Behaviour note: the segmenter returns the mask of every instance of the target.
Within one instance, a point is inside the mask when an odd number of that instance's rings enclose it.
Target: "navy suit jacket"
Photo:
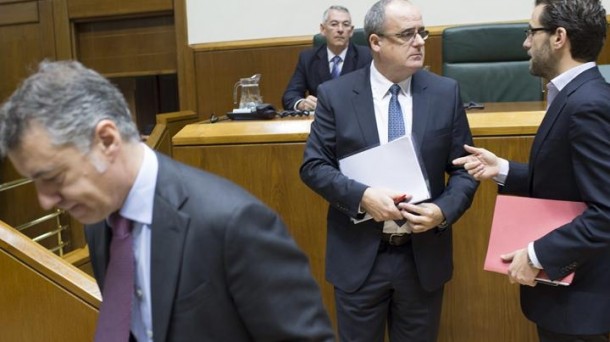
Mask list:
[[[282,102],[284,109],[290,110],[294,109],[295,103],[299,100],[306,97],[306,93],[313,96],[317,96],[317,89],[318,85],[331,79],[328,58],[327,45],[324,44],[318,47],[305,50],[300,53],[297,65],[293,75],[283,95]],[[341,72],[342,75],[369,65],[371,61],[371,56],[369,48],[364,46],[356,45],[350,42],[348,48]]]
[[[301,178],[307,185],[327,200],[330,204],[327,220],[326,276],[328,280],[343,291],[351,292],[357,290],[364,282],[373,266],[380,243],[383,223],[370,220],[354,225],[350,219],[357,217],[359,204],[367,186],[343,175],[338,168],[338,160],[356,152],[379,145],[378,131],[375,118],[370,79],[370,66],[322,84],[318,90],[318,102],[300,171]],[[417,151],[422,158],[431,193],[431,201],[439,206],[450,224],[456,221],[470,205],[478,184],[465,170],[452,165],[452,159],[465,155],[463,144],[472,144],[472,139],[456,81],[421,70],[413,75],[411,87],[413,96],[413,135]],[[452,277],[452,230],[449,226],[446,230],[434,229],[413,236],[412,245],[420,282],[424,289],[436,290]],[[446,173],[449,177],[445,183]]]
[[[152,321],[155,341],[333,341],[333,333],[329,319],[322,305],[319,289],[311,276],[307,258],[298,248],[277,215],[255,198],[231,182],[203,171],[186,166],[157,153],[159,161],[159,169],[155,193],[153,218],[151,226],[151,261],[150,276],[152,304]],[[102,288],[109,256],[110,230],[103,221],[85,228],[94,272],[98,283]]]
[[[539,325],[549,330],[566,334],[595,334],[610,332],[610,88],[596,67],[584,72],[571,81],[555,98],[542,121],[533,143],[528,164],[510,163],[510,169],[504,186],[500,188],[500,192],[532,197],[586,202],[589,208],[574,220],[534,242],[537,257],[551,279],[557,279],[575,271],[574,283],[566,287],[557,287],[538,285],[534,287],[521,286],[521,305],[526,316]]]

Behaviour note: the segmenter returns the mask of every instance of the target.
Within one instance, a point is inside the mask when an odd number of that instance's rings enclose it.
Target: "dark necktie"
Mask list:
[[[390,89],[391,97],[389,106],[388,121],[388,142],[405,135],[405,128],[403,116],[400,104],[398,101],[398,94],[400,90],[400,86],[397,84],[393,84]]]
[[[332,78],[337,78],[340,74],[339,64],[340,64],[342,60],[340,56],[334,56],[331,60],[332,64],[331,75]]]
[[[134,267],[133,238],[131,232],[132,222],[118,214],[112,214],[111,221],[113,234],[110,246],[110,260],[108,265],[103,288],[103,299],[100,310],[95,336],[95,342],[129,342],[131,319],[132,296],[134,285]]]

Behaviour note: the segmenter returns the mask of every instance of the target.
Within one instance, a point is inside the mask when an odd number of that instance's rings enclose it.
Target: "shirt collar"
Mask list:
[[[389,89],[394,83],[389,80],[378,71],[375,66],[375,62],[371,62],[370,75],[371,87],[374,98],[379,100],[389,94]],[[412,76],[411,76],[397,84],[400,86],[402,92],[406,95],[410,94],[410,91]]]
[[[327,47],[328,64],[329,62],[330,64],[332,59],[335,56],[333,52]],[[348,48],[346,47],[338,56],[342,57],[341,58],[341,61],[345,61],[345,59]]]
[[[120,211],[120,215],[133,221],[148,225],[152,224],[152,218],[154,198],[158,169],[158,160],[156,154],[146,144],[140,143],[144,150],[144,154],[143,161],[134,183],[128,194],[124,204]]]
[[[559,92],[569,83],[580,74],[585,71],[594,67],[595,67],[596,63],[594,62],[588,62],[572,68],[559,75],[550,81],[549,83],[551,83],[556,87]],[[548,89],[548,84],[547,87]]]

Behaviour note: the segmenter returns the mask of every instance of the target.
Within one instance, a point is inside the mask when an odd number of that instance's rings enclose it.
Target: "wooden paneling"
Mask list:
[[[2,325],[0,332],[0,341],[92,341],[101,297],[96,283],[92,278],[12,229],[0,221],[0,270],[2,270],[2,280],[0,284],[0,321]]]
[[[52,6],[51,1],[41,1],[37,2],[21,2],[13,4],[0,4],[0,16],[20,17],[18,6],[27,6],[36,10],[37,14],[30,14],[31,18],[36,16],[36,21],[14,25],[0,26],[0,46],[2,47],[0,55],[0,74],[2,78],[0,82],[0,101],[6,99],[14,90],[21,81],[37,68],[38,63],[45,58],[53,59],[55,55],[53,27]],[[33,183],[0,193],[0,220],[4,220],[14,226],[23,224],[48,213],[39,208]],[[0,183],[13,181],[21,178],[13,168],[10,161],[0,162]],[[29,236],[34,236],[43,230],[50,230],[54,222],[47,222],[24,231]],[[68,233],[67,240],[71,240]]]
[[[69,15],[71,19],[80,18],[86,18],[108,16],[114,16],[166,11],[171,11],[173,7],[173,0],[108,0],[68,0],[68,5]]]
[[[494,273],[483,271],[483,263],[485,258],[497,188],[493,182],[483,182],[477,192],[472,206],[453,227],[454,271],[452,280],[446,285],[440,329],[438,341],[447,342],[493,341],[498,342],[533,342],[538,341],[535,331],[535,325],[526,319],[520,309],[519,294],[519,286],[508,283],[508,278]],[[519,161],[526,161],[533,138],[529,136],[475,138],[475,145],[488,149],[503,157]]]
[[[176,45],[172,13],[158,16],[152,17],[141,17],[125,19],[76,23],[75,28],[75,35],[76,57],[86,65],[109,77],[134,76],[175,73],[177,69],[176,52]]]
[[[194,54],[188,43],[188,33],[186,9],[186,0],[175,0],[174,6],[175,29],[177,46],[176,46],[178,74],[179,101],[180,105],[180,110],[193,110],[197,108],[197,84],[195,78]]]
[[[12,93],[19,82],[34,70],[39,62],[45,58],[55,58],[53,26],[52,25],[53,21],[50,1],[40,1],[39,6],[34,3],[39,12],[38,17],[40,20],[36,22],[26,23],[15,25],[0,26],[0,45],[1,49],[0,58],[0,73],[2,80],[0,83],[0,101],[2,101]],[[11,4],[5,5],[0,3],[0,14],[12,17],[12,12],[6,12],[11,9]],[[32,4],[29,2],[20,4]]]
[[[38,22],[38,1],[32,1],[30,2],[13,3],[5,4],[0,4],[0,26],[4,25],[21,24],[30,23],[34,23]]]
[[[263,102],[270,103],[278,108],[282,108],[281,98],[296,65],[299,52],[309,45],[256,47],[244,49],[216,50],[203,51],[195,53],[195,72],[197,83],[197,111],[202,119],[207,119],[213,113],[220,116],[234,109],[233,98],[233,86],[240,78],[247,77],[257,73],[261,74],[260,88]]]

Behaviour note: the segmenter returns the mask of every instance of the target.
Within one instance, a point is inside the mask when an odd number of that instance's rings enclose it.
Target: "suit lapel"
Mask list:
[[[352,106],[356,120],[357,120],[362,133],[364,143],[364,147],[369,147],[379,145],[379,135],[376,121],[370,81],[370,66],[364,69],[359,74],[362,79],[360,81],[356,80],[354,84],[352,102]],[[363,97],[362,94],[366,94]]]
[[[331,79],[330,71],[328,61],[328,55],[326,45],[322,45],[316,53],[316,67],[315,67],[318,78],[321,81],[318,83],[322,83],[327,80]]]
[[[348,44],[348,49],[345,58],[345,60],[342,67],[340,75],[343,75],[352,71],[356,69],[357,59],[357,51],[353,43]]]
[[[102,221],[86,227],[87,242],[90,252],[90,257],[96,280],[100,289],[102,291],[107,267],[109,260],[110,238],[110,227],[106,224],[106,220]]]
[[[583,84],[595,78],[600,78],[602,77],[597,67],[594,67],[583,72],[566,85],[557,95],[548,109],[540,125],[533,142],[530,154],[530,168],[532,167],[543,143],[546,139],[556,121],[560,116],[571,94],[579,88]]]
[[[153,217],[151,228],[151,285],[153,328],[156,340],[162,341],[166,339],[171,314],[177,291],[176,290],[181,269],[183,247],[189,224],[189,217],[180,211],[180,208],[187,199],[187,194],[181,183],[175,181],[178,174],[169,160],[157,153],[159,161],[159,171],[155,193]]]
[[[413,105],[412,114],[412,140],[415,145],[415,149],[419,153],[421,149],[421,146],[426,129],[428,118],[431,116],[429,112],[430,102],[429,104],[430,98],[426,90],[428,86],[427,82],[423,76],[422,71],[418,71],[412,76],[411,87]]]

